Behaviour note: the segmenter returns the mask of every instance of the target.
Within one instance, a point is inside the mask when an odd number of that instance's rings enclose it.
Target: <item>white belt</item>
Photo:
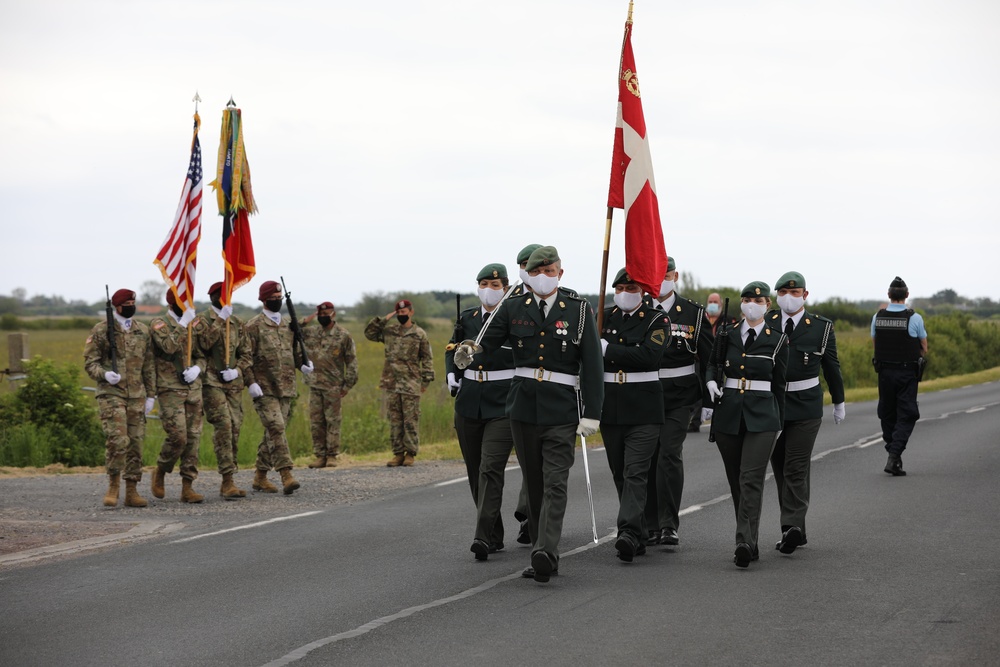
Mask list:
[[[466,369],[463,378],[478,382],[484,382],[506,380],[512,379],[515,374],[513,369],[506,369],[489,371],[475,370]]]
[[[518,377],[534,379],[540,382],[544,381],[553,382],[559,384],[577,387],[579,383],[579,376],[568,374],[545,370],[544,368],[539,368],[517,367],[514,371],[514,376]]]
[[[733,379],[735,378],[727,378],[725,382],[725,387],[743,390],[760,391],[771,391],[771,381],[749,380],[745,378]]]
[[[614,373],[604,372],[604,379],[605,383],[613,383],[618,384],[635,383],[657,381],[659,378],[658,372],[654,371],[644,372],[631,372],[619,371]]]
[[[814,387],[819,385],[820,383],[818,376],[804,380],[787,382],[786,391],[800,391]]]
[[[695,374],[696,368],[694,364],[688,366],[675,368],[661,368],[658,372],[658,378],[673,378],[686,376]]]

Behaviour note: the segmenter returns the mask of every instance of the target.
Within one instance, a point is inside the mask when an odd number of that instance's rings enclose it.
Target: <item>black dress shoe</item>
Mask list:
[[[484,541],[476,538],[469,549],[474,553],[476,560],[483,561],[487,560],[490,552],[490,546]]]
[[[517,538],[516,539],[517,543],[522,544],[530,544],[531,542],[527,518],[526,520],[521,521]]]
[[[523,570],[521,574],[522,578],[535,579],[535,571],[533,567],[528,567]],[[551,572],[551,576],[558,576],[558,567]]]
[[[782,539],[777,546],[779,551],[784,554],[790,554],[794,552],[796,548],[802,544],[802,530],[796,526],[792,526],[784,533]]]
[[[753,552],[750,546],[745,543],[741,543],[736,546],[734,557],[734,562],[738,568],[747,568],[753,559]]]
[[[495,542],[490,544],[489,549],[489,553],[496,553],[504,550],[505,546],[502,542]]]
[[[550,555],[543,551],[537,551],[532,554],[531,561],[531,566],[533,570],[533,577],[536,582],[544,583],[549,581],[550,576],[557,568],[555,559]]]
[[[614,545],[617,552],[617,557],[625,562],[632,562],[638,548],[634,539],[627,533],[621,533],[618,537]]]
[[[894,476],[905,476],[906,472],[902,468],[901,458],[900,455],[893,454],[889,454],[887,462],[884,471]]]
[[[676,530],[672,529],[663,529],[660,544],[665,545],[670,545],[674,546],[679,545],[679,538]]]
[[[660,543],[661,537],[661,530],[654,530],[650,531],[644,543],[649,546],[652,546]]]
[[[636,551],[636,556],[642,556],[646,554],[647,552],[646,545],[642,544],[641,543],[638,547]]]

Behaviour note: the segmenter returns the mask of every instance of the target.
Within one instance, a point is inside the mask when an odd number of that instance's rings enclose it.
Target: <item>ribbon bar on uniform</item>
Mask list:
[[[619,371],[614,373],[604,372],[604,379],[605,383],[625,384],[630,383],[636,383],[656,381],[660,378],[656,371],[642,372],[633,372]]]
[[[802,391],[819,385],[820,383],[818,376],[804,380],[794,381],[787,382],[786,391]]]
[[[479,370],[474,370],[466,369],[463,376],[466,379],[478,382],[488,382],[493,381],[508,380],[514,377],[514,369],[506,369],[489,371]]]
[[[771,391],[771,381],[753,380],[742,378],[727,378],[725,382],[725,387],[742,390],[759,391]]]
[[[546,381],[569,386],[577,387],[579,383],[579,376],[568,374],[545,370],[544,368],[517,367],[514,371],[515,377],[527,378],[536,380],[540,382]]]
[[[682,377],[695,374],[696,368],[694,364],[692,364],[687,366],[675,368],[662,368],[658,370],[658,378],[673,378]]]

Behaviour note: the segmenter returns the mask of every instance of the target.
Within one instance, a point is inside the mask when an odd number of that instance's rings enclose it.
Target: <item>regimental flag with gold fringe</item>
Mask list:
[[[224,287],[220,299],[223,305],[230,305],[233,291],[250,281],[256,273],[256,269],[248,215],[258,212],[252,192],[249,166],[244,145],[241,110],[230,104],[223,112],[216,181],[210,183],[216,192],[220,214],[223,218],[222,253],[225,269]]]
[[[608,203],[608,208],[624,208],[626,270],[652,296],[659,296],[659,290],[666,273],[667,261],[648,140],[631,42],[632,22],[631,2],[626,23],[618,78],[619,97]]]
[[[200,127],[200,116],[195,112],[193,135],[189,165],[173,224],[153,263],[160,268],[168,287],[173,293],[177,304],[183,304],[184,312],[181,322],[184,326],[195,317],[194,292],[197,257],[197,248],[201,234],[202,195],[203,191],[203,172],[201,150],[198,134]]]

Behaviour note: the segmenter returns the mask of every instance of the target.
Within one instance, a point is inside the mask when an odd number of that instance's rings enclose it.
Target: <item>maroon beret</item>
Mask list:
[[[276,292],[281,290],[280,282],[272,281],[266,281],[259,287],[259,300],[264,301]]]
[[[177,304],[176,298],[173,290],[168,290],[166,294],[166,301],[168,305],[172,306]]]
[[[115,306],[120,306],[127,301],[136,299],[136,294],[134,291],[122,288],[116,291],[112,297],[112,304]]]
[[[207,293],[211,295],[217,292],[221,292],[224,286],[224,282],[220,281],[213,284],[209,289]]]
[[[317,312],[326,309],[335,310],[334,304],[328,301],[321,303],[317,306]]]
[[[404,299],[398,301],[395,305],[395,310],[399,310],[405,308],[412,308],[412,304],[410,300]]]

